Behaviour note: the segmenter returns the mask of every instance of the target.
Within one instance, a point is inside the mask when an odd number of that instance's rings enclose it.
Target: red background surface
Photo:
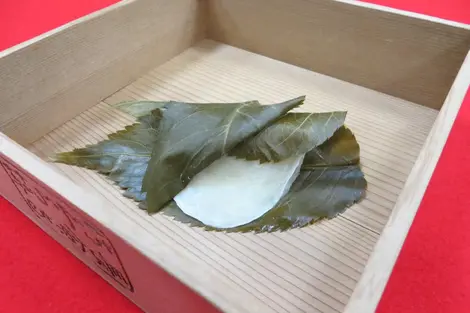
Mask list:
[[[378,309],[378,313],[470,313],[470,211],[470,199],[467,195],[470,183],[470,97],[468,93],[411,229]],[[37,313],[74,312],[140,312],[140,310],[43,232],[0,196],[0,312],[33,312]],[[0,51],[59,26],[67,22],[116,2],[116,0],[82,0],[78,1],[50,0],[0,0]],[[369,0],[375,3],[470,24],[470,0]]]

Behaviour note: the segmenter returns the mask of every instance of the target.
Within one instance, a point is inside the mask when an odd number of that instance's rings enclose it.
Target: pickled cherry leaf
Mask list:
[[[126,102],[121,102],[113,105],[114,108],[126,113],[137,118],[138,118],[150,115],[153,110],[160,109],[164,109],[164,106],[174,101],[128,101]]]
[[[268,232],[303,227],[325,218],[331,218],[343,212],[353,204],[357,202],[364,196],[367,183],[359,165],[359,147],[352,132],[345,127],[341,127],[328,141],[310,152],[305,156],[301,172],[293,184],[288,194],[286,194],[274,208],[261,217],[245,225],[228,229],[216,229],[206,226],[199,221],[183,213],[173,201],[169,207],[163,209],[164,214],[172,217],[176,220],[194,226],[203,227],[208,230],[216,230],[230,232]]]
[[[344,126],[346,112],[310,113],[286,113],[303,102],[304,96],[279,104],[262,106],[256,101],[237,103],[196,103],[139,101],[118,104],[114,107],[137,118],[138,122],[110,135],[108,139],[80,149],[57,154],[52,161],[91,169],[105,175],[123,189],[125,196],[140,202],[139,206],[151,213],[159,211],[177,221],[193,226],[215,231],[238,232],[269,232],[306,226],[322,219],[331,218],[341,213],[364,196],[367,184],[359,164],[360,148],[352,132]],[[273,208],[260,217],[244,225],[226,229],[209,227],[182,211],[172,199],[188,185],[191,179],[215,161],[224,156],[234,156],[240,159],[268,162],[277,162],[296,155],[304,155],[300,172],[289,190]]]
[[[344,126],[342,126],[328,142],[308,152],[305,156],[302,166],[302,170],[313,170],[317,168],[336,166],[355,165],[359,164],[360,158],[360,148],[352,131]]]
[[[140,201],[145,200],[145,193],[142,192],[142,183],[151,155],[153,144],[157,140],[159,131],[158,130],[159,119],[157,115],[152,116],[144,116],[139,118],[137,123],[125,127],[125,129],[108,135],[108,139],[85,147],[68,152],[58,153],[52,159],[54,162],[77,166],[93,170],[105,175],[125,190],[124,195],[135,200]]]
[[[269,162],[278,162],[293,156],[303,155],[320,145],[333,136],[338,129],[343,126],[347,112],[327,112],[325,113],[289,113],[285,115],[275,123],[258,133],[255,137],[240,144],[231,151],[228,155],[249,160],[258,160],[262,163]]]
[[[153,147],[152,154],[143,182],[142,191],[147,192],[147,211],[152,212],[158,212],[175,196],[187,186],[193,177],[213,162],[226,154],[238,144],[255,135],[260,131],[273,123],[289,111],[303,103],[304,96],[281,103],[269,105],[261,105],[256,101],[240,103],[221,103],[193,104],[178,102],[169,102],[159,109],[152,111],[153,115],[157,110],[161,116],[159,127],[160,140],[156,141]]]

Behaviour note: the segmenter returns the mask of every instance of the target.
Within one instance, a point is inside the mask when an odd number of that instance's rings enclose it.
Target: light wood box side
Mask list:
[[[215,297],[210,293],[203,293],[202,297],[192,289],[202,282],[215,284],[220,291],[226,288],[211,275],[210,268],[195,272],[188,266],[185,255],[177,254],[168,246],[156,245],[153,237],[135,221],[117,211],[101,199],[87,192],[64,175],[39,158],[4,135],[0,133],[0,194],[13,204],[39,227],[114,287],[146,312],[181,312],[186,311],[190,303],[208,313],[219,313],[217,309],[205,299]],[[226,298],[234,303],[241,302],[234,294]],[[174,267],[187,270],[173,272]],[[227,304],[220,302],[221,307]],[[186,284],[181,283],[182,277]],[[174,297],[175,292],[180,297]]]
[[[437,109],[441,107],[470,46],[470,29],[468,25],[459,24],[361,3],[357,1],[292,0],[209,0],[210,17],[209,38],[273,58],[410,101]]]
[[[447,96],[444,104],[431,130],[391,214],[387,223],[370,257],[359,281],[345,309],[345,313],[371,313],[375,311],[409,230],[423,198],[425,192],[444,147],[466,94],[470,91],[470,50]]]
[[[27,144],[32,142],[111,94],[135,80],[153,67],[159,65],[180,53],[197,41],[205,37],[204,8],[203,0],[130,0],[124,1],[75,21],[25,43],[0,53],[0,130],[21,144]]]

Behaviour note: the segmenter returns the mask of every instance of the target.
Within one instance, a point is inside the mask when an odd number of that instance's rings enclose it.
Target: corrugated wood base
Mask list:
[[[348,110],[346,123],[356,135],[360,144],[363,168],[369,183],[366,199],[337,218],[298,230],[268,234],[229,234],[208,232],[181,224],[159,214],[151,216],[138,209],[135,203],[121,196],[119,189],[99,175],[90,171],[58,164],[52,166],[89,191],[96,193],[151,233],[159,243],[182,251],[194,265],[203,262],[211,266],[232,289],[217,294],[236,291],[250,295],[249,301],[257,302],[271,312],[342,312],[362,272],[370,253],[384,226],[425,139],[437,115],[437,111],[248,52],[225,45],[206,40],[149,73],[92,108],[66,123],[31,145],[30,150],[45,159],[54,153],[84,146],[106,138],[106,134],[116,131],[133,122],[133,118],[113,109],[108,105],[131,99],[174,100],[197,102],[227,102],[257,99],[264,103],[278,102],[302,95],[308,96],[302,110],[315,111]],[[209,299],[217,304],[218,299]]]

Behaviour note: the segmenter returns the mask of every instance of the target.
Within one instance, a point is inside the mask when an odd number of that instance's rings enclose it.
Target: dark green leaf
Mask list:
[[[281,200],[277,206],[258,219],[248,224],[239,227],[223,230],[229,232],[268,232],[306,226],[321,219],[334,217],[362,198],[366,188],[366,181],[359,165],[359,147],[351,131],[345,127],[341,127],[332,138],[317,148],[315,152],[310,152],[304,160],[304,168],[285,197]],[[172,204],[162,212],[172,217],[176,220],[194,226],[204,227],[203,224],[193,218],[186,215],[177,207],[176,202]],[[205,227],[208,230],[215,230],[209,227]]]
[[[302,166],[302,170],[312,170],[317,168],[326,167],[352,165],[359,164],[360,158],[360,148],[352,132],[347,127],[343,126],[335,133],[333,137],[324,144],[308,152],[305,156]]]
[[[258,133],[255,137],[240,144],[231,151],[229,155],[250,160],[260,160],[261,163],[268,162],[277,162],[296,155],[302,155],[320,145],[330,138],[344,123],[346,112],[329,112],[327,113],[288,113],[275,123]]]
[[[175,201],[171,201],[160,211],[164,214],[171,217],[176,221],[186,224],[193,227],[202,227],[208,229],[210,228],[208,227],[198,220],[184,213],[179,207],[176,203]]]
[[[169,102],[163,108],[151,112],[161,114],[161,119],[159,127],[161,137],[154,146],[148,168],[144,178],[142,191],[147,192],[147,204],[149,212],[157,212],[176,195],[185,188],[192,178],[210,164],[227,153],[238,144],[254,135],[277,120],[287,112],[303,103],[305,97],[300,97],[283,103],[264,106],[255,101],[240,103],[234,103],[192,104],[176,102]]]
[[[363,174],[358,165],[352,166],[338,166],[330,168],[326,167],[322,169],[301,172],[292,187],[289,193],[282,199],[277,207],[270,211],[258,220],[249,224],[244,227],[248,229],[252,228],[255,231],[265,231],[284,230],[292,228],[302,227],[324,218],[331,218],[343,212],[347,208],[359,200],[363,196],[366,186],[366,182]]]
[[[126,190],[125,195],[141,202],[141,207],[147,209],[146,194],[142,188],[143,181],[151,155],[157,147],[164,148],[162,169],[187,183],[184,174],[195,175],[210,162],[197,152],[206,154],[215,160],[238,143],[244,140],[249,146],[245,148],[249,155],[263,155],[267,158],[283,158],[293,152],[293,145],[305,150],[310,145],[315,147],[306,154],[302,167],[302,171],[289,192],[276,207],[255,221],[239,227],[228,229],[216,229],[204,226],[201,222],[183,213],[173,200],[161,212],[191,226],[205,227],[205,229],[232,232],[267,232],[305,226],[320,219],[332,217],[342,212],[365,194],[366,182],[359,166],[359,146],[350,130],[343,126],[338,129],[331,138],[319,146],[315,146],[311,137],[306,137],[309,143],[297,142],[293,138],[301,138],[304,131],[292,132],[292,136],[280,135],[273,133],[290,127],[274,127],[277,123],[285,125],[287,118],[276,119],[300,103],[304,99],[296,99],[284,104],[277,105],[275,113],[264,112],[271,106],[260,106],[256,101],[239,104],[203,104],[192,104],[173,102],[138,102],[143,105],[139,108],[134,105],[122,106],[134,116],[139,116],[138,123],[127,127],[123,130],[110,135],[108,140],[69,152],[58,154],[54,161],[92,169],[104,174]],[[268,144],[279,141],[275,138],[284,138],[288,148],[284,150],[274,149]],[[182,135],[192,136],[195,130],[204,133],[206,128],[205,138],[195,142]],[[249,148],[253,141],[258,141],[262,147],[269,147],[269,150]],[[232,116],[230,129],[226,126],[230,113],[241,116]],[[187,161],[185,167],[181,168],[181,160]],[[264,131],[267,139],[260,139]],[[165,172],[161,179],[168,177]],[[339,120],[345,120],[341,114]],[[171,166],[177,166],[174,172]],[[172,143],[177,143],[174,150]],[[208,149],[213,144],[216,148]],[[151,114],[147,111],[153,107]],[[182,140],[179,144],[175,138]]]
[[[359,146],[354,136],[350,130],[343,126],[326,142],[308,153],[304,159],[301,172],[292,186],[289,192],[279,203],[276,208],[268,212],[259,219],[247,225],[241,227],[244,231],[251,230],[258,232],[284,230],[291,228],[302,227],[324,218],[331,218],[341,213],[364,196],[366,187],[366,181],[359,165]]]
[[[80,149],[76,149],[70,152],[60,153],[53,158],[55,162],[78,166],[94,170],[106,175],[113,181],[117,183],[121,188],[126,189],[124,195],[139,201],[144,201],[145,195],[141,189],[144,175],[151,156],[152,147],[158,136],[158,129],[159,119],[157,114],[150,116],[145,116],[138,119],[139,123],[128,126],[124,130],[108,135],[109,139]]]
[[[174,101],[131,101],[127,102],[123,102],[113,105],[113,107],[137,118],[145,116],[150,115],[153,110],[158,109],[162,109],[166,107],[164,106]]]

